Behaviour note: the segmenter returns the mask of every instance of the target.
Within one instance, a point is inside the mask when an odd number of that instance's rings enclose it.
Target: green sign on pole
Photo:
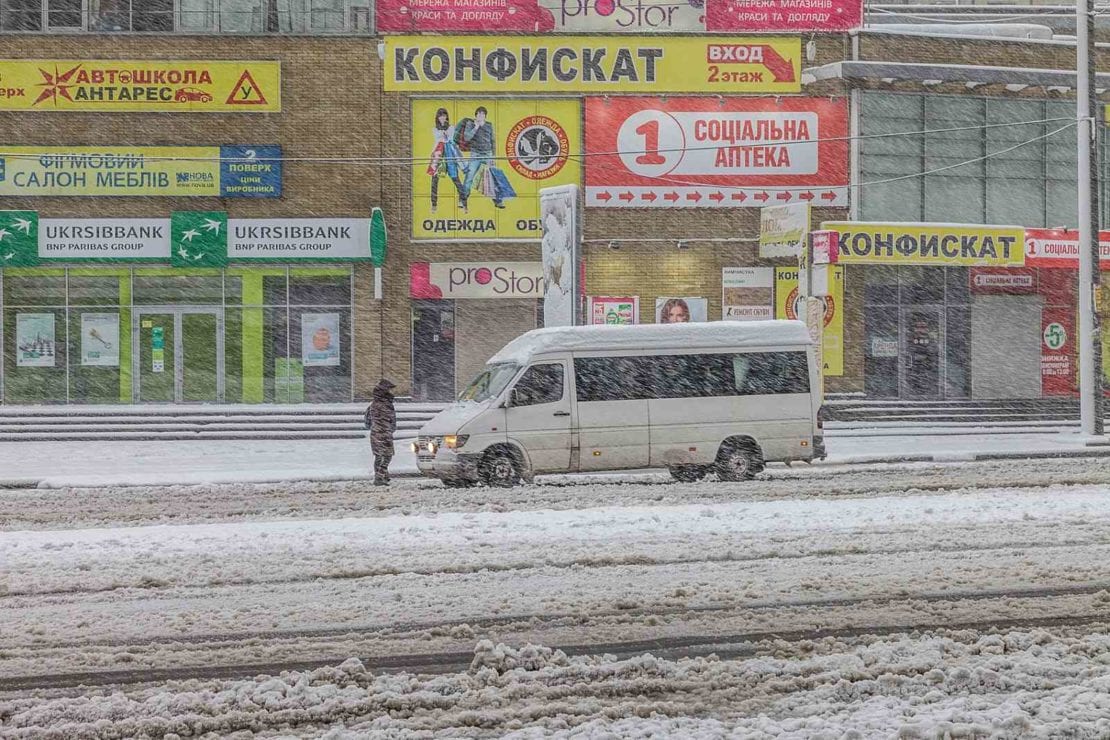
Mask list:
[[[36,211],[9,210],[0,212],[0,267],[27,267],[39,265],[38,248],[38,216]]]
[[[387,249],[387,230],[383,212],[381,208],[376,207],[372,209],[370,228],[370,246],[371,260],[374,266],[379,268],[384,265]]]
[[[227,265],[228,219],[226,212],[212,211],[174,211],[171,217],[171,265],[177,267],[208,267],[219,268]]]

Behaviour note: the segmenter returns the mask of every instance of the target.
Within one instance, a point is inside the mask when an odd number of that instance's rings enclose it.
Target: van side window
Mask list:
[[[574,359],[577,397],[579,402],[596,401],[638,400],[652,397],[650,357],[597,357],[595,358],[578,358]]]
[[[666,355],[649,358],[654,368],[654,379],[653,384],[654,396],[658,398],[688,398],[726,396],[735,395],[731,355],[721,354],[706,354],[704,355]]]
[[[733,368],[735,379],[735,393],[741,395],[809,393],[809,373],[806,352],[778,352],[776,353],[746,353],[733,356]]]
[[[526,406],[558,402],[563,398],[564,384],[564,370],[562,364],[542,364],[529,367],[515,386],[513,393],[513,406]]]

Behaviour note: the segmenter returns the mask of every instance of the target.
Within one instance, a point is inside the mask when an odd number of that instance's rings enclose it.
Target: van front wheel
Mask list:
[[[519,484],[521,480],[521,475],[518,469],[517,461],[510,452],[503,450],[496,450],[486,454],[479,466],[479,474],[483,483],[491,487],[511,487]]]
[[[719,453],[715,468],[719,479],[723,481],[740,481],[751,480],[762,468],[762,460],[758,450],[753,443],[731,443],[723,446]]]

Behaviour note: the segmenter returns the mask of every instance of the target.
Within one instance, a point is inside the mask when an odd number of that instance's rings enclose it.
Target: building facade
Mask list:
[[[760,249],[760,209],[766,205],[809,204],[811,222],[943,223],[1020,228],[1023,260],[1007,263],[915,258],[846,264],[836,269],[823,342],[828,390],[904,399],[1033,398],[1074,392],[1075,269],[1063,255],[1075,223],[1074,51],[1064,42],[925,36],[894,32],[738,38],[678,28],[682,35],[572,28],[574,37],[535,27],[489,37],[448,30],[417,37],[404,24],[373,28],[374,8],[357,2],[282,4],[278,14],[225,0],[213,6],[43,3],[0,3],[7,60],[29,69],[26,85],[3,74],[0,129],[8,132],[0,188],[11,240],[28,236],[16,225],[34,213],[36,242],[0,268],[3,403],[288,403],[360,401],[383,374],[420,400],[449,400],[500,345],[543,322],[542,296],[552,268],[540,260],[538,190],[573,183],[582,188],[582,243],[580,272],[586,320],[653,322],[680,303],[691,320],[793,316],[796,262]],[[714,69],[711,53],[756,45],[784,65]],[[376,207],[384,214],[389,244],[378,272],[369,246],[370,215]],[[480,118],[485,132],[457,151],[456,130],[474,130]],[[525,48],[546,50],[544,71]],[[1029,261],[1032,241],[1052,254]]]

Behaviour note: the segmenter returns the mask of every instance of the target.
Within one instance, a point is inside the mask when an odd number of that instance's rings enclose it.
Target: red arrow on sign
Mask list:
[[[787,202],[791,199],[791,193],[788,191],[782,191],[777,194],[777,199],[782,201]]]
[[[695,191],[695,192],[686,194],[686,199],[696,202],[699,202],[702,197],[701,194]]]
[[[836,194],[832,191],[827,191],[821,195],[821,198],[825,200],[831,201],[836,199]]]
[[[724,194],[720,192],[716,192],[708,195],[708,199],[715,201],[719,204],[724,200]]]
[[[610,201],[612,196],[611,196],[608,191],[604,191],[596,196],[598,200],[606,202]]]
[[[770,45],[762,45],[763,53],[763,65],[772,73],[775,82],[790,82],[794,81],[795,77],[793,65],[790,61],[784,58]]]
[[[766,202],[769,198],[769,194],[765,191],[760,193],[753,196],[753,198],[762,202]]]
[[[811,201],[815,198],[814,193],[807,191],[798,195],[799,199],[806,201]]]
[[[742,191],[731,194],[731,199],[736,201],[743,202],[747,199],[747,195]]]
[[[650,202],[654,202],[657,198],[656,194],[650,191],[641,194],[641,198],[646,201]]]
[[[618,196],[620,200],[627,202],[631,202],[634,198],[634,193],[626,191]]]
[[[673,191],[669,193],[663,195],[664,200],[672,202],[676,202],[679,198],[679,194]]]

